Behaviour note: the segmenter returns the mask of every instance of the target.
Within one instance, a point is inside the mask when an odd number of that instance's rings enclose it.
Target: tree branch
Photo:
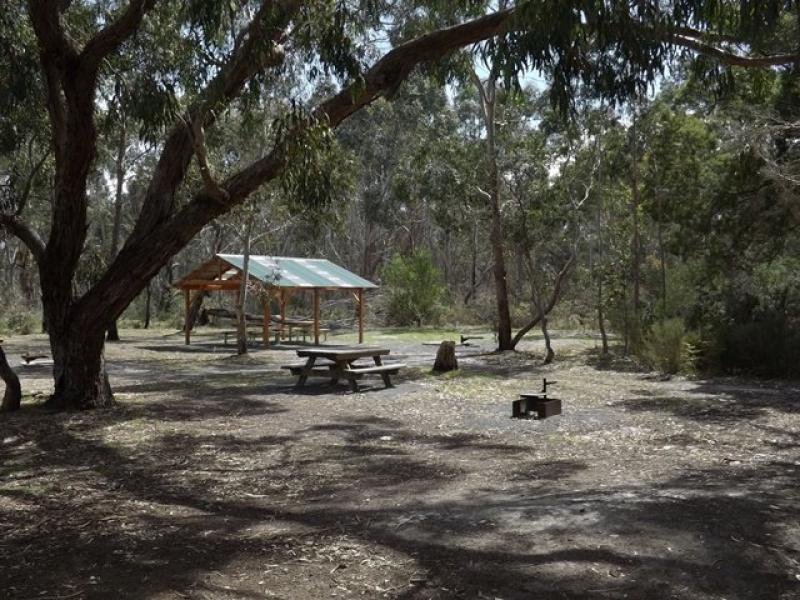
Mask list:
[[[275,2],[264,0],[256,14],[239,37],[235,49],[226,64],[211,81],[197,103],[189,109],[187,116],[174,126],[166,141],[143,202],[140,213],[128,242],[140,240],[147,236],[173,215],[175,191],[184,179],[195,149],[192,131],[198,126],[207,127],[213,123],[219,110],[228,104],[253,76],[267,68],[280,65],[285,57],[282,45],[287,35],[285,27],[300,3],[294,0]],[[268,31],[266,24],[277,21],[278,25]],[[281,16],[278,20],[270,17]]]
[[[700,54],[717,60],[728,65],[749,68],[758,68],[788,65],[800,62],[800,54],[795,53],[759,56],[743,56],[723,50],[703,41],[679,35],[672,35],[665,39],[677,45],[694,51]]]
[[[77,58],[78,54],[72,42],[68,39],[61,22],[61,12],[58,0],[28,0],[28,13],[41,50],[53,59],[70,60]]]
[[[345,87],[337,94],[320,104],[313,113],[316,118],[326,122],[333,129],[355,112],[379,98],[390,95],[418,64],[442,58],[457,49],[485,40],[508,30],[513,22],[514,11],[510,9],[472,20],[466,23],[430,33],[395,47],[374,64],[365,74],[362,79]],[[276,146],[270,153],[227,179],[223,186],[230,194],[229,207],[237,204],[261,185],[276,175],[283,162],[282,147]]]
[[[45,251],[45,246],[41,238],[35,230],[15,215],[4,215],[0,214],[0,226],[22,241],[31,252],[35,259],[40,263]]]
[[[221,202],[227,200],[228,194],[225,190],[221,188],[215,179],[208,163],[205,141],[205,136],[202,121],[196,120],[192,129],[192,134],[194,151],[196,156],[200,173],[205,186],[206,193],[211,197]]]
[[[40,58],[47,91],[47,106],[53,131],[53,142],[56,159],[57,171],[62,162],[66,140],[66,111],[62,85],[65,63],[77,61],[77,52],[65,34],[60,18],[61,7],[59,1],[49,0],[28,0],[28,13],[38,42]]]
[[[155,5],[155,0],[131,0],[121,16],[102,29],[92,38],[88,41],[80,55],[80,60],[84,67],[92,71],[97,71],[102,61],[138,30],[144,17]]]
[[[49,151],[46,151],[38,161],[34,165],[25,182],[25,184],[19,198],[15,212],[15,216],[18,216],[22,214],[29,198],[32,188],[34,179],[46,161],[50,153]]]

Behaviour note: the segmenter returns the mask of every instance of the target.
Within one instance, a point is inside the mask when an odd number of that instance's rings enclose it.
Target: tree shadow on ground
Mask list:
[[[442,459],[457,461],[464,449],[481,443],[472,436],[443,439],[406,430],[401,422],[378,417],[325,423],[271,436],[169,434],[152,441],[138,453],[105,443],[96,425],[114,417],[75,423],[56,416],[30,423],[27,448],[18,448],[16,468],[52,470],[63,474],[46,489],[3,489],[20,506],[0,511],[2,535],[0,586],[13,598],[27,598],[49,589],[59,597],[148,598],[173,595],[223,598],[264,597],[257,582],[266,565],[278,565],[291,572],[282,596],[328,597],[338,584],[378,576],[353,561],[339,572],[337,563],[318,564],[311,549],[340,540],[411,561],[422,576],[410,582],[407,570],[394,581],[391,597],[405,599],[501,597],[505,599],[552,598],[729,598],[734,600],[787,598],[797,589],[787,575],[794,551],[783,538],[783,527],[795,519],[796,471],[778,463],[759,469],[709,469],[647,485],[598,487],[593,479],[564,483],[587,467],[578,461],[553,461],[535,478],[513,469],[510,482],[483,486],[459,498],[436,494],[463,474]],[[215,580],[215,572],[254,568],[254,578]],[[396,499],[374,507],[366,495]],[[672,552],[670,542],[682,542],[681,553]],[[400,448],[390,445],[384,435],[404,443]]]
[[[475,450],[486,451],[494,451],[510,454],[530,451],[527,446],[505,443],[495,443],[475,433],[433,434],[420,434],[404,428],[403,424],[395,420],[376,417],[367,419],[351,419],[320,424],[305,428],[301,432],[336,432],[352,447],[358,447],[378,440],[395,443],[408,443],[434,447],[443,450],[452,451],[456,450],[467,451]]]
[[[738,388],[729,384],[710,382],[698,382],[690,390],[681,390],[680,394],[670,395],[660,395],[648,390],[633,390],[639,397],[627,399],[614,403],[614,406],[621,406],[628,410],[640,412],[646,411],[665,412],[675,416],[698,421],[721,424],[747,420],[754,420],[772,411],[792,415],[800,414],[800,396],[781,388],[771,389]]]
[[[647,373],[648,371],[639,360],[629,354],[626,355],[620,348],[614,348],[604,355],[600,349],[595,348],[583,351],[577,354],[574,359],[579,362],[590,366],[600,371],[612,371],[624,373]]]

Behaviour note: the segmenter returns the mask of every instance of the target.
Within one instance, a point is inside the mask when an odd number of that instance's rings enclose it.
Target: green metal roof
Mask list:
[[[250,276],[264,283],[279,287],[298,288],[377,288],[377,285],[325,259],[317,259],[286,257],[277,257],[257,255],[250,255],[248,269]],[[243,255],[217,254],[218,258],[241,270],[243,269]]]

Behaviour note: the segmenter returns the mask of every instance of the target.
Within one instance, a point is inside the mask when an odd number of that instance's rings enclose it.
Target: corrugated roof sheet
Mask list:
[[[318,259],[287,257],[277,257],[257,255],[250,255],[248,268],[250,276],[262,282],[279,287],[300,288],[377,288],[377,285],[325,259]],[[237,269],[243,269],[243,255],[223,254],[215,255]]]

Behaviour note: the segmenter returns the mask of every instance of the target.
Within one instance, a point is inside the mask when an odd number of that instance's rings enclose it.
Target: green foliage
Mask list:
[[[738,324],[734,323],[722,329],[718,335],[715,356],[717,368],[731,373],[754,375],[762,377],[800,377],[800,365],[798,361],[800,354],[800,326],[796,323],[791,323],[783,316],[776,314],[768,314],[755,321]]]
[[[285,149],[286,159],[286,166],[280,174],[279,186],[290,206],[321,211],[330,206],[335,200],[340,199],[351,185],[346,158],[340,150],[337,141],[327,124],[306,111],[301,105],[293,102],[291,108],[285,116],[275,120],[276,136]]]
[[[695,338],[691,338],[687,333],[683,320],[679,318],[672,318],[654,323],[644,338],[640,357],[652,368],[666,374],[691,371],[693,369],[697,354]]]
[[[40,321],[39,316],[32,311],[21,308],[14,308],[2,318],[0,320],[0,331],[9,333],[26,335],[34,333],[40,329]]]
[[[707,358],[709,367],[726,372],[743,373],[767,377],[795,377],[800,375],[800,311],[800,261],[795,257],[783,257],[759,265],[750,273],[741,273],[732,280],[722,280],[723,289],[707,300],[702,313],[711,342]]]
[[[383,281],[388,297],[388,318],[393,324],[400,325],[435,323],[438,316],[438,304],[443,296],[444,290],[441,284],[441,276],[427,251],[418,250],[409,256],[395,255],[383,270]]]

